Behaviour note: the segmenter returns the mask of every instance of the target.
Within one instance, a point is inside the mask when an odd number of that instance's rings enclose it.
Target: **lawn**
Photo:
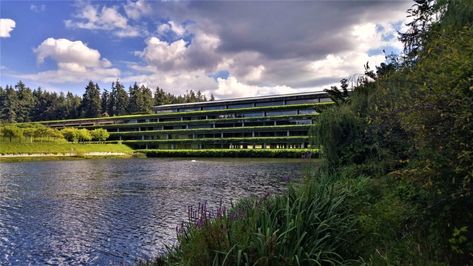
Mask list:
[[[16,143],[0,142],[0,154],[23,154],[46,153],[50,153],[54,154],[61,153],[69,153],[71,152],[81,154],[81,153],[96,152],[102,152],[125,153],[130,154],[134,151],[131,148],[123,144],[90,144],[68,143]]]

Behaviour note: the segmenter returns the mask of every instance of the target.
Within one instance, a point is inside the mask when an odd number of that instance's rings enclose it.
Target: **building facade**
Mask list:
[[[243,98],[192,103],[161,105],[154,108],[155,114],[147,114],[120,116],[101,118],[49,121],[40,122],[48,126],[55,128],[74,127],[92,129],[103,128],[110,132],[110,141],[119,141],[138,149],[261,149],[268,148],[272,149],[285,148],[310,148],[309,137],[309,131],[319,111],[333,103],[325,92],[304,93]]]

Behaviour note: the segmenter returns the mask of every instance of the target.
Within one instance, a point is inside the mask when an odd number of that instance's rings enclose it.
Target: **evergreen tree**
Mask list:
[[[12,86],[8,87],[7,85],[6,88],[3,99],[2,107],[1,120],[8,122],[16,122],[16,118],[17,116],[16,111],[18,107],[18,100],[17,95],[15,91]]]
[[[17,114],[16,118],[16,122],[27,122],[31,121],[31,115],[32,107],[34,104],[34,100],[32,92],[30,88],[26,87],[24,83],[20,80],[15,87],[17,95],[18,101],[18,103],[16,113]]]
[[[101,109],[100,90],[97,84],[95,84],[91,81],[89,81],[82,99],[81,108],[81,112],[83,117],[92,118],[96,117],[100,117],[101,113]]]
[[[140,88],[142,92],[143,96],[143,106],[142,111],[146,113],[152,113],[153,111],[153,97],[152,92],[149,88],[142,85]]]
[[[112,84],[112,90],[110,96],[110,115],[124,115],[128,113],[128,107],[129,97],[122,84],[121,85],[117,79],[117,82],[113,83]]]
[[[109,116],[110,112],[110,108],[109,110],[110,104],[110,96],[109,92],[105,89],[102,94],[101,98],[101,102],[102,116]]]

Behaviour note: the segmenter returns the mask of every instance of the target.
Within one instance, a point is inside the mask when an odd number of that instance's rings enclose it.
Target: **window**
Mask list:
[[[300,104],[313,103],[318,102],[318,98],[314,99],[305,99],[291,100],[287,100],[286,103],[288,105],[296,104]]]
[[[215,106],[206,106],[202,107],[202,110],[218,110],[225,109],[225,106],[223,105],[219,105]]]
[[[231,109],[246,108],[251,108],[253,107],[253,103],[248,103],[246,104],[232,104],[228,105],[228,108]]]
[[[266,116],[270,116],[285,115],[297,115],[297,110],[285,110],[281,111],[270,111],[266,112]]]
[[[282,101],[272,101],[270,102],[260,102],[255,104],[256,107],[271,106],[277,106],[284,105],[284,102]]]

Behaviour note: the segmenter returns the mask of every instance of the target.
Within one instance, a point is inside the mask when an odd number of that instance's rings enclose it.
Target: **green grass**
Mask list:
[[[266,197],[261,199],[247,199],[235,206],[228,212],[211,219],[205,218],[208,210],[204,207],[197,212],[197,222],[190,220],[190,225],[181,229],[178,237],[179,245],[170,249],[167,255],[148,264],[153,265],[344,265],[355,262],[356,254],[350,254],[350,243],[355,235],[354,224],[355,218],[345,206],[347,202],[346,193],[334,193],[333,186],[330,181],[319,180],[309,181],[305,184],[296,187],[292,186],[283,195]]]
[[[313,158],[317,158],[319,154],[318,155],[318,150],[312,149],[220,149],[186,150],[184,149],[180,150],[176,149],[172,150],[144,149],[135,151],[144,153],[148,157],[253,157],[276,158],[301,158],[305,156],[309,153],[311,153]]]
[[[55,154],[64,153],[68,153],[72,152],[74,153],[81,154],[91,152],[106,152],[123,153],[130,154],[134,151],[131,148],[123,144],[89,144],[67,143],[14,143],[2,142],[0,145],[0,154],[27,154],[46,153]]]

